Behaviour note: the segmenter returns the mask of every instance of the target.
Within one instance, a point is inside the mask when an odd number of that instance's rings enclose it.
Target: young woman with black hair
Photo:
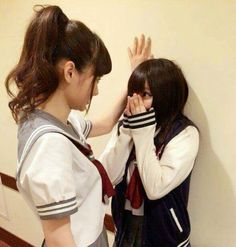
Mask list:
[[[112,200],[112,214],[116,228],[115,242],[113,246],[124,247],[185,247],[190,246],[190,223],[187,208],[191,173],[193,168],[199,145],[199,133],[194,123],[182,113],[188,97],[188,88],[186,80],[180,68],[172,61],[165,59],[151,59],[140,64],[133,72],[128,83],[128,101],[123,120],[119,125],[118,132],[113,135],[100,159],[105,166],[112,182],[115,186],[116,192]]]
[[[74,246],[85,247],[89,246],[98,247],[108,246],[105,230],[103,229],[106,200],[115,193],[105,170],[100,162],[94,158],[92,151],[86,140],[87,136],[96,136],[108,133],[120,116],[125,107],[125,97],[118,102],[116,107],[107,117],[96,122],[87,121],[73,113],[70,114],[71,110],[83,111],[89,108],[92,97],[98,94],[98,82],[103,75],[108,74],[111,70],[111,58],[102,40],[85,25],[81,22],[68,19],[58,6],[42,6],[37,9],[34,17],[30,23],[27,30],[20,59],[15,68],[11,71],[6,79],[7,92],[12,98],[9,104],[13,116],[18,125],[18,152],[17,185],[19,190],[29,205],[41,221],[47,247],[55,246],[70,247]],[[146,41],[142,35],[141,41],[136,39],[133,51],[130,51],[131,64],[136,64],[148,58],[150,53],[150,40]],[[16,96],[9,87],[13,81],[18,90]]]

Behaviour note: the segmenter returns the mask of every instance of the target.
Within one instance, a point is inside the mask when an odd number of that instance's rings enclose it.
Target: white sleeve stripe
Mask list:
[[[130,125],[131,124],[138,123],[144,121],[144,120],[155,119],[155,116],[146,116],[146,117],[139,119],[136,120],[136,119],[133,121],[128,121]]]
[[[146,119],[142,121],[140,121],[136,123],[131,123],[123,122],[123,127],[126,128],[134,129],[135,128],[140,128],[152,125],[156,123],[156,122],[155,118],[150,118],[152,119]]]
[[[141,123],[145,121],[151,120],[155,121],[155,116],[149,116],[147,117],[146,117],[142,119],[137,120],[130,122],[129,120],[129,125],[135,125]]]
[[[156,123],[155,119],[150,119],[148,120],[136,123],[132,123],[132,125],[130,122],[129,127],[132,128],[136,127],[137,128],[139,126],[147,126],[152,125]]]
[[[143,116],[148,114],[155,113],[155,112],[154,108],[151,108],[147,111],[143,112],[133,115],[127,117],[130,119],[139,117],[143,117]]]
[[[55,210],[60,209],[62,208],[71,206],[76,204],[77,203],[75,199],[74,201],[66,203],[60,204],[59,204],[52,206],[41,209],[37,209],[39,213],[40,212],[43,212]]]
[[[128,119],[123,119],[123,124],[129,125],[127,124],[129,124]]]
[[[58,208],[47,210],[38,210],[38,213],[41,214],[52,212],[53,212],[64,209],[74,207],[72,206],[77,206],[77,202],[74,202],[73,204],[66,206]]]
[[[68,199],[57,202],[52,203],[44,205],[36,206],[37,209],[47,208],[57,205],[66,204],[64,203],[72,202],[72,204],[75,200],[76,202],[76,197],[75,197]]]
[[[156,120],[155,116],[155,112],[154,110],[150,110],[152,111],[145,112],[135,115],[127,117],[124,116],[123,121],[123,127],[126,128],[132,128],[130,129],[140,128],[155,124]]]
[[[77,212],[78,211],[78,207],[75,208],[71,210],[60,213],[51,214],[45,215],[39,215],[40,219],[44,220],[51,219],[55,219],[60,218],[71,215]]]
[[[38,212],[38,213],[40,217],[42,216],[55,215],[71,211],[77,208],[78,208],[78,207],[77,203],[76,203],[72,205],[67,207],[59,208],[61,209],[52,210],[44,212]]]
[[[152,121],[154,122],[151,122],[147,124],[143,124],[135,126],[129,126],[130,129],[135,129],[142,128],[150,126],[154,126],[156,123],[156,121]]]
[[[129,120],[127,121],[131,122],[129,123],[134,122],[138,120],[142,120],[149,117],[155,117],[155,112],[154,111],[152,112],[144,112],[146,113],[141,116],[139,115],[135,116],[137,115],[133,115],[127,119]]]

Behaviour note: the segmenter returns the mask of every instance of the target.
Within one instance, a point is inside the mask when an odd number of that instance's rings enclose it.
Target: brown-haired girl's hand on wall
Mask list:
[[[93,137],[103,135],[109,133],[117,122],[122,113],[123,113],[125,105],[125,100],[127,95],[127,91],[125,90],[126,91],[122,93],[122,95],[115,104],[112,110],[109,110],[109,113],[102,117],[99,114],[99,119],[93,120],[92,121],[92,128],[89,134],[89,137]],[[128,52],[131,65],[131,69],[133,70],[141,63],[149,59],[153,58],[153,55],[151,53],[151,39],[149,38],[146,39],[144,35],[142,34],[140,38],[135,37],[133,46],[132,50],[128,47]]]
[[[141,63],[145,61],[154,57],[152,53],[151,55],[151,38],[149,37],[146,39],[144,35],[142,34],[140,38],[135,37],[132,50],[129,48],[128,49],[128,53],[130,61],[132,71]]]

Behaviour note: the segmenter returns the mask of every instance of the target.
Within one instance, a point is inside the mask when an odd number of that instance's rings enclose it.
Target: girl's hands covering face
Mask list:
[[[125,113],[128,116],[134,115],[144,112],[146,112],[146,108],[145,107],[142,99],[140,95],[136,94],[132,94],[134,95],[132,97],[128,96],[127,104],[125,110],[124,114]]]

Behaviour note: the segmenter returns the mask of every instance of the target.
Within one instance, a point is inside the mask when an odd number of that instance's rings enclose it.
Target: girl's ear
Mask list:
[[[71,83],[73,79],[77,73],[77,71],[75,65],[72,61],[67,61],[64,65],[64,77],[67,83]]]

